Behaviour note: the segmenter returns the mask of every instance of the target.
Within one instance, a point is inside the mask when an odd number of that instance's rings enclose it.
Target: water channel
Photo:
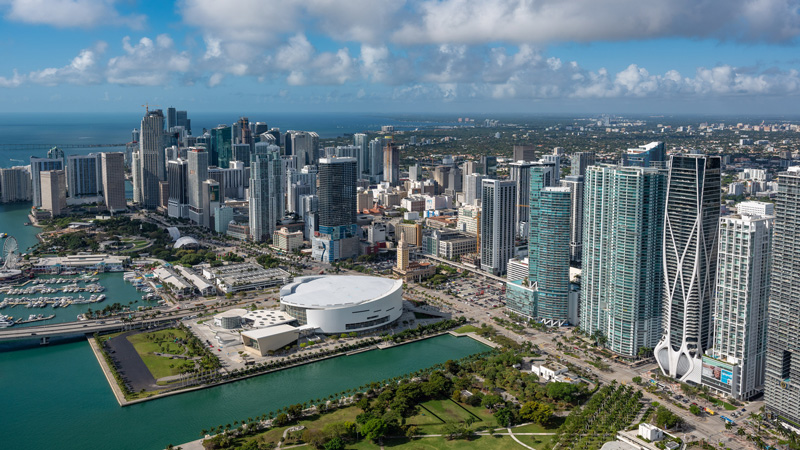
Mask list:
[[[368,383],[418,370],[439,363],[487,350],[486,346],[469,338],[446,335],[384,350],[374,350],[350,356],[344,356],[216,387],[160,399],[123,408],[118,406],[87,342],[83,340],[47,347],[18,343],[0,345],[0,382],[3,406],[0,410],[0,423],[4,424],[2,448],[27,449],[55,448],[80,450],[100,448],[124,450],[161,449],[170,443],[175,445],[199,438],[201,430],[264,414],[292,404],[320,398]]]

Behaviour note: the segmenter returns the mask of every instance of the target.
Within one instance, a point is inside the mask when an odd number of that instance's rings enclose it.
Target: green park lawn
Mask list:
[[[285,430],[293,426],[302,425],[311,430],[321,430],[327,425],[331,423],[350,421],[355,422],[357,416],[361,411],[355,407],[348,407],[346,408],[338,409],[325,414],[312,416],[288,426],[272,428],[264,433],[242,439],[237,439],[237,445],[240,446],[249,441],[254,440],[258,442],[265,443],[271,442],[276,443],[280,440]]]
[[[406,438],[390,439],[385,439],[383,443],[385,449],[441,450],[460,450],[464,449],[499,450],[519,450],[523,448],[509,436],[477,436],[469,440],[455,440],[449,441],[443,437],[420,438],[410,439]],[[365,440],[349,445],[345,448],[348,450],[375,450],[381,448],[378,445]]]
[[[166,336],[169,332],[173,333],[176,337],[185,339],[186,335],[184,331],[175,329],[168,329],[149,333],[141,333],[129,336],[126,338],[134,347],[142,360],[156,379],[172,375],[176,375],[180,373],[180,367],[186,362],[183,360],[154,355],[156,352],[167,353],[179,355],[185,353],[185,348]],[[156,336],[153,340],[147,338],[148,335]]]
[[[553,416],[551,423],[549,423],[547,427],[537,424],[530,424],[511,428],[514,433],[555,433],[561,425],[565,418]]]
[[[465,325],[455,330],[453,332],[460,333],[477,332],[481,329],[472,325]]]
[[[496,427],[496,421],[490,411],[480,407],[472,407],[455,402],[449,399],[443,400],[432,400],[419,404],[419,413],[416,415],[407,419],[406,423],[418,426],[421,434],[440,434],[446,423],[464,423],[469,416],[476,420],[472,425],[472,429]]]

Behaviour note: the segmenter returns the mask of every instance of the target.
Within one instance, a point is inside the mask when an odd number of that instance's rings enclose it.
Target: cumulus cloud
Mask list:
[[[31,72],[27,78],[33,83],[53,86],[61,84],[97,84],[103,81],[99,59],[101,58],[107,47],[106,42],[99,42],[92,48],[81,50],[77,56],[73,58],[68,65],[58,68],[47,68],[40,70]]]
[[[348,48],[342,48],[334,52],[317,52],[304,34],[297,34],[289,39],[287,43],[278,49],[273,57],[269,59],[270,63],[267,65],[273,73],[286,75],[286,80],[289,85],[305,85],[312,84],[319,85],[342,84],[354,78],[357,72],[355,59],[350,55]]]
[[[500,41],[518,43],[543,43],[565,41],[589,42],[599,40],[609,41],[674,37],[729,39],[767,41],[793,41],[800,33],[800,17],[797,0],[710,0],[699,2],[692,0],[652,1],[630,0],[570,0],[422,0],[416,8],[421,19],[402,23],[392,37],[395,42],[410,44],[468,43],[474,44]]]
[[[0,87],[8,88],[12,88],[20,86],[24,81],[25,77],[20,75],[15,68],[11,78],[3,77],[0,76]]]
[[[48,25],[63,28],[70,28],[74,27],[89,28],[99,26],[124,26],[136,29],[142,29],[146,21],[146,17],[139,14],[121,15],[115,7],[116,0],[0,0],[0,5],[6,4],[8,8],[5,17],[10,20],[31,24]]]
[[[185,74],[190,71],[191,59],[187,52],[180,52],[175,49],[173,40],[167,35],[163,34],[156,37],[155,42],[149,38],[143,37],[137,43],[132,45],[130,37],[123,38],[123,47],[125,54],[109,59],[106,74],[108,82],[123,85],[163,85],[168,83],[175,74]]]

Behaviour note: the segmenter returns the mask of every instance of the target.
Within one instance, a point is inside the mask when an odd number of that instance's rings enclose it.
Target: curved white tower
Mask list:
[[[663,242],[664,290],[663,297],[664,317],[662,321],[665,325],[664,335],[654,349],[656,359],[663,373],[679,380],[700,383],[703,353],[710,345],[712,305],[716,271],[718,228],[720,212],[720,158],[715,156],[695,155],[673,155],[669,172]]]

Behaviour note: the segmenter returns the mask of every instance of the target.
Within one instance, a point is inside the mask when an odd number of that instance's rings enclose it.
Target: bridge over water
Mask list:
[[[105,333],[152,327],[179,320],[196,313],[184,312],[176,315],[135,320],[131,322],[124,322],[118,319],[96,320],[79,321],[27,327],[11,327],[0,330],[0,342],[27,339],[38,339],[41,344],[47,344],[52,337],[72,336],[99,333]]]
[[[4,143],[0,142],[0,150],[28,150],[49,149],[53,147],[57,147],[62,149],[79,148],[106,148],[125,147],[128,143],[120,143],[80,144],[65,144],[61,145],[57,144],[29,143]]]

